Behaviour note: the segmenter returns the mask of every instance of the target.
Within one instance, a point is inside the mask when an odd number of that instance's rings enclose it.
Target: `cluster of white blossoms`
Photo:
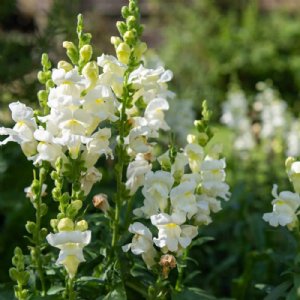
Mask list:
[[[113,152],[110,147],[111,133],[108,122],[115,122],[119,118],[121,106],[117,98],[123,97],[123,91],[124,75],[128,66],[113,56],[104,54],[97,59],[97,63],[92,61],[86,64],[80,73],[77,67],[63,61],[58,63],[58,67],[52,70],[52,79],[54,86],[50,88],[47,104],[49,108],[49,113],[42,116],[36,116],[31,108],[19,102],[9,104],[13,119],[16,123],[13,129],[0,127],[0,134],[9,136],[0,144],[3,145],[11,141],[18,143],[29,160],[33,161],[34,165],[38,166],[45,162],[49,162],[54,168],[58,159],[62,159],[63,163],[79,159],[84,162],[85,171],[81,175],[81,188],[85,196],[89,194],[93,185],[103,177],[95,165],[101,155],[113,157]],[[174,95],[168,91],[167,83],[172,77],[172,73],[160,66],[155,69],[147,69],[141,65],[129,74],[128,82],[135,91],[131,108],[126,109],[127,118],[131,124],[131,128],[125,140],[131,161],[128,166],[126,187],[132,195],[144,182],[144,174],[151,170],[151,162],[154,158],[153,153],[154,144],[149,139],[157,138],[159,130],[169,130],[168,126],[164,119],[164,111],[169,110],[168,98]],[[79,262],[83,261],[82,248],[89,243],[91,237],[69,229],[63,233],[51,234],[46,238],[50,244],[61,249],[61,253],[57,261],[58,264],[64,264],[69,273],[73,277]],[[135,103],[142,100],[143,107],[142,111]],[[72,242],[74,239],[79,242]]]
[[[251,150],[256,146],[257,140],[263,141],[269,152],[271,146],[274,151],[284,149],[287,156],[300,156],[300,137],[298,133],[300,126],[298,120],[292,117],[292,114],[284,100],[280,99],[278,92],[269,84],[264,82],[260,82],[256,85],[258,92],[255,97],[252,107],[249,106],[247,100],[243,91],[239,90],[233,90],[229,91],[227,100],[223,103],[222,110],[221,122],[229,127],[235,133],[233,147],[239,151]]]
[[[273,138],[277,136],[281,137],[286,132],[288,128],[288,124],[287,120],[290,118],[290,114],[287,109],[288,108],[286,102],[280,98],[276,90],[267,84],[263,82],[259,82],[256,86],[259,92],[256,96],[253,106],[254,109],[259,115],[261,123],[261,130],[260,134],[262,138],[268,139]]]
[[[130,250],[136,255],[141,255],[149,269],[157,263],[161,255],[170,254],[176,256],[180,256],[183,250],[189,246],[194,238],[198,235],[198,226],[207,225],[212,222],[211,214],[221,210],[221,199],[228,200],[230,196],[229,187],[225,181],[226,174],[225,171],[226,164],[224,158],[220,158],[220,147],[217,145],[209,150],[199,145],[196,135],[188,135],[188,143],[182,151],[176,153],[172,160],[171,150],[169,150],[157,159],[161,166],[161,170],[154,171],[149,170],[145,175],[142,191],[144,198],[144,202],[143,206],[134,210],[134,214],[139,218],[148,219],[156,229],[154,234],[142,222],[135,222],[129,227],[129,231],[134,234],[134,236],[131,243],[123,247],[124,252]],[[161,252],[160,256],[157,254]]]
[[[227,100],[223,103],[222,107],[222,111],[221,122],[226,125],[235,132],[234,148],[239,151],[245,151],[253,149],[255,146],[255,140],[252,129],[251,120],[249,116],[248,102],[243,91],[241,90],[231,90],[228,94]]]
[[[272,194],[275,199],[272,201],[273,209],[272,213],[265,213],[262,218],[272,226],[277,227],[278,225],[283,226],[287,226],[289,230],[293,230],[294,228],[298,226],[298,218],[300,203],[300,195],[299,197],[300,189],[300,161],[295,161],[295,158],[289,157],[286,161],[287,174],[290,180],[293,185],[295,192],[285,191],[279,193],[277,192],[278,188],[276,184],[273,187]]]

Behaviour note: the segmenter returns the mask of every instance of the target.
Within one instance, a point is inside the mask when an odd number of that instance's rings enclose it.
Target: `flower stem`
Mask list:
[[[46,173],[46,169],[42,167],[41,168],[39,174],[39,186],[38,191],[36,195],[36,228],[34,236],[35,252],[35,256],[37,271],[41,284],[41,295],[44,296],[46,295],[46,290],[45,279],[43,271],[42,255],[41,250],[41,246],[42,242],[41,237],[41,225],[42,211],[41,213],[42,205],[42,194],[43,184],[45,180]]]
[[[175,287],[175,290],[178,292],[180,292],[182,288],[182,283],[184,272],[184,270],[186,267],[185,263],[188,255],[189,249],[190,248],[186,248],[182,256],[182,260],[181,265],[178,266],[178,275]]]

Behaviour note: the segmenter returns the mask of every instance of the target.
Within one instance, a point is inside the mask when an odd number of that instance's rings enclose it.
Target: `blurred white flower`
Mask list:
[[[132,253],[136,255],[142,255],[142,257],[144,261],[149,269],[155,264],[155,260],[154,259],[156,255],[156,251],[154,247],[153,248],[152,234],[151,232],[146,226],[139,222],[135,222],[129,226],[129,232],[134,234],[134,236],[131,243],[127,244],[122,247],[123,251],[126,252],[130,250],[131,248]]]

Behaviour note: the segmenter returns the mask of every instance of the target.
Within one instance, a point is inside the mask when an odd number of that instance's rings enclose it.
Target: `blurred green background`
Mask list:
[[[221,104],[225,99],[229,84],[235,81],[250,97],[255,94],[255,84],[270,78],[296,117],[300,111],[299,97],[300,85],[300,1],[194,0],[149,0],[141,1],[143,21],[146,25],[145,38],[150,48],[154,48],[161,59],[175,74],[171,86],[181,99],[192,99],[195,114],[199,115],[202,100],[207,99],[210,106],[214,111],[214,119],[217,124],[221,113]],[[216,296],[240,299],[261,299],[275,286],[285,281],[289,274],[282,272],[291,267],[298,245],[293,236],[284,228],[275,229],[262,222],[262,214],[270,210],[272,183],[278,183],[281,191],[290,188],[284,168],[284,151],[266,152],[259,143],[246,160],[241,158],[232,148],[233,131],[216,125],[216,139],[225,144],[225,154],[228,165],[228,181],[231,187],[232,198],[214,218],[214,222],[200,232],[202,236],[213,236],[215,240],[193,247],[192,254],[196,261],[189,261],[189,272],[201,271],[186,284],[206,289]],[[0,125],[11,126],[11,121],[7,106],[10,102],[18,100],[37,106],[36,94],[39,88],[36,78],[42,52],[47,52],[54,63],[65,56],[61,44],[64,39],[74,39],[76,17],[79,12],[83,12],[87,30],[93,34],[93,42],[98,55],[102,52],[112,53],[113,49],[109,42],[110,36],[117,34],[114,24],[120,17],[120,8],[126,1],[85,1],[75,0],[53,1],[0,0]],[[14,246],[26,246],[24,223],[34,214],[30,204],[23,191],[32,181],[31,163],[26,160],[17,145],[9,145],[0,149],[0,283],[9,282],[8,271]],[[109,176],[105,184],[113,189]],[[10,299],[4,294],[0,294],[0,299]]]

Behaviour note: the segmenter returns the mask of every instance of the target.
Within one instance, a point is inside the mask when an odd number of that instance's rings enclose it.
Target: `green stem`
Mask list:
[[[115,201],[116,205],[115,206],[115,213],[113,223],[112,249],[115,248],[119,238],[119,234],[120,216],[122,201],[122,190],[124,167],[124,158],[126,154],[126,149],[124,144],[125,132],[125,124],[127,120],[126,111],[126,105],[129,98],[128,83],[128,78],[130,73],[128,68],[124,76],[123,96],[122,107],[120,116],[119,135],[119,141],[117,157],[118,157],[118,162],[116,166],[117,174],[117,193]]]
[[[46,295],[46,288],[44,275],[43,271],[43,267],[41,249],[41,238],[40,234],[41,228],[41,220],[42,216],[41,213],[42,195],[42,191],[44,179],[42,175],[41,175],[45,169],[41,170],[40,169],[39,184],[39,190],[37,195],[36,196],[36,221],[35,244],[35,257],[37,266],[37,270],[40,281],[42,290],[41,295],[44,296]]]
[[[74,289],[74,279],[70,278],[68,280],[68,300],[74,300],[76,299],[76,295]]]
[[[190,248],[186,248],[183,253],[181,265],[178,266],[178,275],[175,287],[175,290],[178,292],[180,292],[182,288],[182,283],[184,274],[184,270],[186,267],[185,263],[188,255],[189,249]]]
[[[131,217],[133,202],[133,197],[131,196],[128,200],[126,212],[125,223],[125,229],[127,230],[129,226],[131,221]]]

